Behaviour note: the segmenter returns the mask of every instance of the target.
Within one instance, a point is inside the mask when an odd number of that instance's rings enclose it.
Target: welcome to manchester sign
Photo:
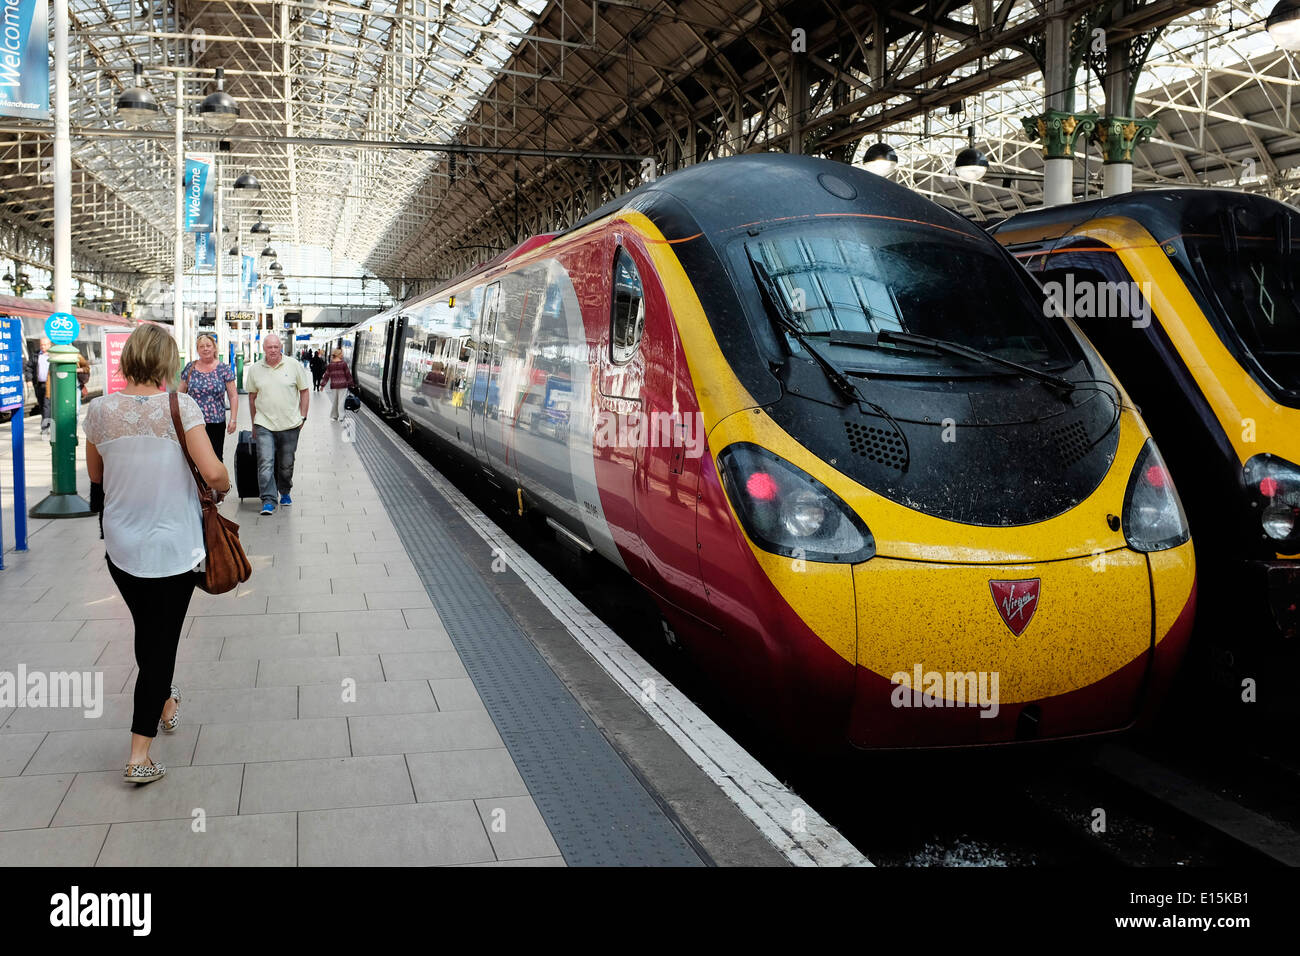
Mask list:
[[[0,0],[0,115],[39,119],[49,118],[49,34],[47,22],[47,0]]]

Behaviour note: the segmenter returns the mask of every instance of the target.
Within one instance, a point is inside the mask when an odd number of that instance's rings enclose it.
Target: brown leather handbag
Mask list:
[[[252,568],[239,540],[238,525],[218,512],[214,493],[200,475],[189,453],[180,420],[178,395],[173,391],[169,397],[171,415],[180,445],[197,486],[202,512],[203,531],[206,553],[205,572],[198,586],[207,593],[218,594],[229,592],[251,577]]]

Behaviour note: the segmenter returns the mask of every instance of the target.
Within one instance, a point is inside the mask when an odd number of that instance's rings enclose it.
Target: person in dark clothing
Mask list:
[[[310,365],[313,376],[315,390],[320,390],[322,380],[327,364],[321,355],[318,349],[311,356],[310,361]]]
[[[43,435],[48,434],[51,423],[47,399],[48,377],[51,369],[48,352],[51,346],[49,339],[41,338],[39,353],[29,359],[26,370],[28,379],[32,382],[36,404],[36,411],[42,416],[41,430]]]

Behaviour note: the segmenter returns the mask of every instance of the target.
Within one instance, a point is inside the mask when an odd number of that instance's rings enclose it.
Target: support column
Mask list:
[[[1091,112],[1070,112],[1049,108],[1043,114],[1022,119],[1023,127],[1031,140],[1042,141],[1045,164],[1044,189],[1044,205],[1069,204],[1073,198],[1073,178],[1074,148],[1079,138],[1091,132],[1098,119],[1098,114]]]
[[[1135,117],[1135,81],[1158,32],[1152,32],[1109,46],[1106,52],[1106,73],[1103,81],[1106,100],[1106,115],[1097,125],[1092,137],[1102,150],[1104,159],[1103,178],[1103,192],[1106,197],[1132,191],[1132,157],[1136,148],[1149,140],[1157,125],[1155,120]]]
[[[732,108],[725,120],[728,131],[728,155],[740,155],[743,151],[743,92],[738,88],[732,90],[733,99]]]
[[[1157,125],[1156,119],[1144,119],[1125,116],[1108,115],[1098,122],[1093,138],[1101,148],[1104,158],[1104,195],[1108,196],[1132,191],[1132,156],[1136,148],[1149,140]]]
[[[54,0],[55,63],[54,138],[54,241],[52,253],[53,263],[52,275],[55,311],[66,312],[71,308],[72,288],[71,249],[71,182],[68,32],[68,0]]]
[[[1091,132],[1099,115],[1095,113],[1074,111],[1074,75],[1076,66],[1072,59],[1071,40],[1071,20],[1058,14],[1064,9],[1064,0],[1051,0],[1048,9],[1050,18],[1046,25],[1043,52],[1043,72],[1045,91],[1044,113],[1022,119],[1022,125],[1031,141],[1042,141],[1045,165],[1044,176],[1044,205],[1069,204],[1073,199],[1073,185],[1074,147],[1079,137]]]
[[[873,23],[872,44],[869,54],[869,78],[870,88],[874,91],[882,90],[885,86],[887,69],[886,52],[888,44],[885,23],[879,8],[875,8],[872,14]]]
[[[183,119],[184,111],[182,74],[178,71],[175,76],[175,138],[176,160],[176,187],[174,195],[175,216],[174,247],[173,329],[184,360],[192,356],[187,338],[183,314],[184,245],[184,187],[185,159],[183,137]]]
[[[802,153],[802,141],[803,125],[806,118],[807,104],[806,59],[798,53],[792,51],[788,81],[787,111],[788,109],[790,134],[788,152],[794,156]]]
[[[91,514],[88,503],[77,495],[76,449],[77,442],[76,389],[77,349],[71,345],[54,345],[49,351],[48,398],[53,426],[51,430],[52,493],[30,508],[28,516],[38,518],[84,517]],[[53,106],[55,131],[54,148],[55,169],[53,274],[55,312],[67,312],[71,305],[71,202],[70,119],[68,55],[68,0],[54,0],[55,96]],[[14,419],[21,426],[21,414]]]
[[[223,272],[222,266],[225,253],[222,236],[223,218],[222,210],[224,193],[222,182],[220,156],[220,147],[214,155],[214,166],[212,173],[215,178],[215,205],[213,229],[213,242],[215,261],[215,276],[214,329],[218,344],[218,360],[224,360],[227,356],[227,344],[229,340],[229,334],[224,321],[222,284]]]

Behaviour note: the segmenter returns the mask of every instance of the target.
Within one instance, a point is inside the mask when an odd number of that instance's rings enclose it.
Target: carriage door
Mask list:
[[[408,315],[401,314],[392,321],[385,368],[387,375],[383,383],[385,404],[395,415],[401,413],[401,402],[399,386],[402,369],[401,365],[406,341],[410,335]]]
[[[485,468],[490,467],[484,433],[486,425],[494,419],[499,402],[495,391],[499,374],[499,361],[496,328],[500,310],[500,282],[494,282],[485,289],[483,302],[479,317],[479,355],[474,374],[471,395],[471,431],[475,455]]]
[[[596,480],[607,528],[629,563],[627,569],[637,576],[644,575],[644,553],[638,532],[635,497],[637,463],[650,437],[643,399],[646,357],[642,347],[646,307],[641,271],[632,253],[617,236],[609,282],[609,322],[602,335],[599,362],[599,394],[596,401],[597,416],[593,445]]]

